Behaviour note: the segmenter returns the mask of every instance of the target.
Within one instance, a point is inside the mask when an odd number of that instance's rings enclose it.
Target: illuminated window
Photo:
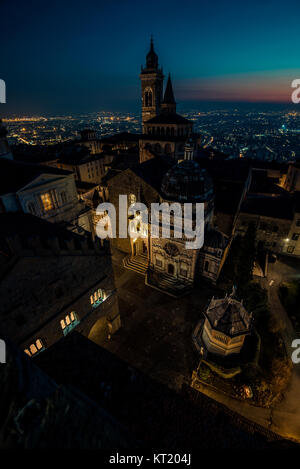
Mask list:
[[[77,317],[75,312],[71,312],[71,313],[65,316],[65,318],[60,321],[61,328],[63,331],[64,335],[65,335],[69,332],[76,326],[80,323],[79,319]]]
[[[41,195],[41,199],[43,206],[45,212],[46,210],[46,212],[54,209],[54,207],[50,193],[46,193]]]
[[[293,253],[294,251],[294,247],[293,246],[289,246],[287,249],[288,254],[289,253]]]
[[[101,289],[97,289],[90,297],[90,302],[93,307],[96,307],[103,302],[105,298],[105,294],[103,290]]]
[[[39,352],[45,349],[45,347],[41,339],[38,339],[33,343],[26,349],[23,351],[29,356],[33,356]]]
[[[129,204],[131,205],[136,203],[136,196],[134,194],[130,194],[129,197]]]

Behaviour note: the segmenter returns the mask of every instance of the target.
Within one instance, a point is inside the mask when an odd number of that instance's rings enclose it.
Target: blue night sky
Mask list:
[[[293,78],[300,78],[300,58],[299,54],[300,34],[300,2],[292,0],[212,1],[127,0],[43,1],[29,1],[0,0],[1,32],[1,58],[0,77],[6,81],[7,91],[7,105],[0,104],[1,115],[15,112],[20,114],[84,112],[102,110],[135,110],[140,103],[139,72],[149,46],[149,36],[153,33],[155,48],[165,73],[172,72],[176,99],[182,104],[193,101],[248,101],[289,102],[291,91],[290,85]]]

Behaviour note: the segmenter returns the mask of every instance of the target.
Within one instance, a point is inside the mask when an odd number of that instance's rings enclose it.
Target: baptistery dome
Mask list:
[[[205,169],[201,168],[199,164],[193,160],[190,161],[184,160],[169,170],[165,175],[163,179],[161,189],[164,196],[169,200],[175,200],[183,202],[204,202],[210,200],[213,196],[213,184],[211,178]]]

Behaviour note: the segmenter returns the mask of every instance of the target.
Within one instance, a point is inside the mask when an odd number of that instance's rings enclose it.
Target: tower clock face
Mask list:
[[[177,246],[173,243],[169,242],[167,242],[164,247],[165,252],[170,256],[173,257],[177,256],[179,254],[179,250]]]

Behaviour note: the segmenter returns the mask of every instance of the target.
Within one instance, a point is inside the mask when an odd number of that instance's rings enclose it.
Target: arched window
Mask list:
[[[172,127],[170,132],[171,136],[174,136],[174,127]]]
[[[24,351],[27,355],[32,356],[45,349],[45,346],[42,340],[40,339],[38,339],[33,343],[26,349]]]
[[[145,107],[151,107],[152,105],[152,91],[151,89],[147,89],[145,92],[144,99]]]
[[[166,129],[166,136],[169,136],[170,132],[170,130],[168,126]]]
[[[93,307],[97,307],[98,306],[106,299],[106,296],[105,291],[99,288],[90,296],[90,302]],[[72,313],[70,314],[72,315]],[[71,317],[72,320],[72,316]]]
[[[165,152],[166,154],[170,154],[172,150],[171,147],[171,146],[168,142],[165,146]]]
[[[66,315],[60,322],[61,329],[63,330],[64,335],[65,335],[69,332],[80,322],[76,315],[76,314],[73,310],[71,313]]]
[[[161,135],[164,136],[165,132],[163,127],[161,127],[160,132]]]

